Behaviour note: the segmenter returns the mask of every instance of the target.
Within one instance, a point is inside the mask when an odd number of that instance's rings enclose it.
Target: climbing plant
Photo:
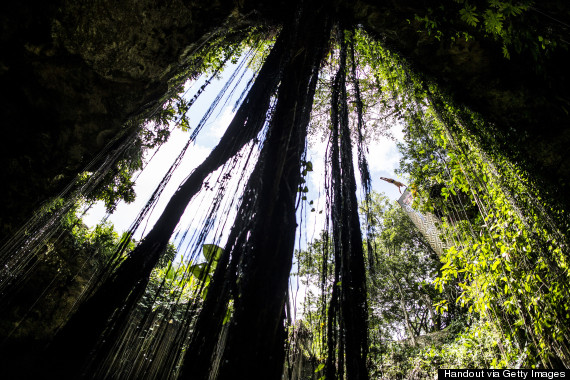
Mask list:
[[[526,366],[555,366],[568,361],[567,328],[569,306],[565,300],[567,292],[567,235],[553,222],[555,217],[548,212],[548,206],[540,200],[522,171],[493,151],[483,151],[476,140],[463,125],[452,105],[439,96],[434,88],[429,88],[429,96],[423,99],[424,105],[409,115],[412,121],[419,115],[418,122],[407,125],[410,132],[407,138],[412,141],[418,135],[424,141],[420,144],[407,144],[404,161],[409,171],[413,187],[419,190],[418,205],[427,211],[436,212],[442,219],[442,231],[450,246],[444,258],[441,276],[435,283],[441,291],[453,279],[459,279],[463,290],[457,301],[482,317],[491,320],[517,351],[502,351],[508,363],[514,355],[524,355]]]
[[[67,322],[56,334],[37,370],[62,377],[211,378],[297,378],[310,366],[309,375],[321,379],[363,379],[428,371],[426,365],[513,365],[543,367],[570,365],[568,285],[568,219],[554,201],[544,199],[545,189],[496,144],[485,120],[447,98],[444,91],[413,71],[405,60],[321,1],[299,1],[283,26],[262,34],[258,29],[231,30],[208,41],[189,57],[156,108],[141,111],[141,121],[135,119],[61,196],[62,206],[35,219],[2,252],[3,291],[17,288],[78,199],[102,200],[111,212],[119,200],[133,201],[133,173],[143,167],[143,151],[159,147],[176,127],[190,132],[186,143],[122,240],[105,224],[94,231],[95,241],[109,259]],[[408,21],[438,40],[465,41],[482,36],[501,47],[505,57],[530,51],[533,56],[557,46],[556,37],[534,30],[528,36],[514,26],[534,10],[532,3],[489,0],[446,3]],[[440,258],[396,205],[390,205],[372,193],[365,142],[387,132],[389,123],[404,125],[401,172],[406,176],[416,212],[435,214],[446,250]],[[303,322],[292,321],[289,281],[298,224],[297,207],[308,199],[307,173],[314,169],[305,152],[308,134],[327,140],[324,194],[325,227],[319,239],[297,253],[301,280],[320,288],[307,295]],[[184,155],[216,109],[236,88],[246,66],[258,69],[233,107],[236,113],[220,141],[207,158],[185,178],[141,242],[132,242],[132,236],[149,216]],[[186,113],[229,61],[238,66],[193,129]],[[198,228],[180,225],[187,205],[207,191],[214,192]],[[192,98],[182,93],[183,83],[199,73],[208,75]],[[481,343],[482,360],[469,360],[464,348]],[[436,347],[421,347],[432,335],[454,335]],[[174,237],[190,258],[179,261],[169,239]],[[242,181],[233,193],[227,186],[233,175]],[[221,247],[204,244],[210,233]],[[501,337],[502,344],[489,344],[490,337]],[[444,355],[444,347],[452,347],[456,355]]]

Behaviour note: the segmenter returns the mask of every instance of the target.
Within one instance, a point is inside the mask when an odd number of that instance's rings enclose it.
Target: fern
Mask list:
[[[477,19],[476,7],[466,3],[464,8],[463,8],[459,11],[461,19],[469,25],[475,27],[479,21],[478,17]]]
[[[489,8],[484,15],[484,22],[486,31],[493,34],[497,35],[501,35],[503,31],[503,21],[504,17],[502,13],[494,12]]]

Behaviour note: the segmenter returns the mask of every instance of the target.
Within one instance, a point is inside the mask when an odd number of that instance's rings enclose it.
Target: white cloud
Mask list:
[[[232,107],[226,106],[222,111],[218,117],[217,116],[210,126],[208,126],[208,135],[216,139],[220,139],[226,130],[233,118],[235,113],[232,112]]]
[[[371,172],[386,172],[393,173],[398,166],[400,155],[396,143],[398,142],[402,142],[404,137],[401,125],[397,124],[392,127],[390,131],[396,140],[396,141],[386,137],[372,141],[369,145],[368,150],[369,150],[368,161]]]
[[[384,171],[392,172],[398,167],[399,155],[395,142],[387,138],[371,143],[369,149],[369,154],[368,159],[369,167],[371,172]]]

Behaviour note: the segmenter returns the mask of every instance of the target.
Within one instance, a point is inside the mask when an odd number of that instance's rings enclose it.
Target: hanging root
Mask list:
[[[149,275],[158,262],[174,230],[188,203],[201,188],[203,180],[230,158],[240,151],[243,146],[257,135],[263,126],[270,102],[271,96],[274,92],[280,77],[279,73],[284,59],[283,43],[278,41],[268,57],[249,93],[239,109],[220,142],[201,165],[197,167],[172,197],[154,227],[137,247],[99,287],[93,296],[84,303],[61,331],[57,335],[48,351],[50,357],[63,356],[67,362],[69,358],[65,352],[73,357],[78,366],[83,364],[92,348],[102,335],[110,319],[117,319],[121,313],[125,313],[129,311],[125,305],[133,305],[140,295],[132,290],[139,283],[148,281]],[[77,369],[70,366],[65,371],[72,374]],[[125,246],[118,249],[125,250]],[[49,360],[47,365],[52,366]]]
[[[331,121],[332,125],[331,144],[331,175],[332,197],[331,219],[333,226],[333,242],[335,262],[335,280],[329,312],[328,333],[333,335],[329,340],[326,370],[326,378],[343,378],[346,369],[346,379],[368,379],[366,364],[368,348],[367,308],[366,294],[366,276],[356,194],[356,184],[352,162],[352,146],[350,136],[346,82],[346,66],[347,50],[344,33],[339,32],[340,47],[339,68],[333,82],[331,98]],[[334,324],[338,320],[338,327]]]
[[[291,266],[296,225],[295,220],[295,201],[300,179],[300,162],[305,144],[306,131],[320,63],[323,55],[323,46],[329,37],[327,18],[318,17],[324,24],[315,23],[312,5],[306,4],[298,19],[298,24],[289,31],[292,45],[288,49],[292,52],[297,52],[285,68],[275,111],[260,158],[249,182],[238,215],[244,215],[236,220],[226,250],[230,257],[227,272],[232,283],[221,285],[222,290],[214,296],[224,304],[228,297],[227,289],[233,289],[234,311],[227,333],[227,337],[220,337],[220,358],[212,358],[212,343],[205,344],[205,332],[198,330],[192,341],[199,348],[191,348],[186,360],[181,378],[214,379],[257,378],[279,379],[282,375],[284,356],[284,340],[286,336],[284,329],[284,308],[289,274]],[[209,326],[208,330],[216,336],[225,307],[215,309],[213,318],[216,322],[208,325],[204,320],[212,317],[207,299],[196,326]],[[193,355],[195,352],[199,355],[202,368]],[[227,277],[220,277],[213,280],[227,281]],[[210,367],[208,363],[220,363]]]

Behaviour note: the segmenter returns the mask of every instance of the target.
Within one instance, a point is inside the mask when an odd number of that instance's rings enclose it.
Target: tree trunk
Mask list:
[[[248,142],[257,135],[263,126],[272,95],[278,83],[284,55],[283,42],[278,41],[265,62],[256,80],[219,143],[202,164],[195,169],[189,177],[179,188],[170,200],[162,214],[150,232],[113,274],[101,285],[93,296],[85,302],[56,337],[48,350],[46,365],[50,367],[60,361],[66,362],[60,366],[72,379],[77,375],[78,367],[83,365],[90,351],[101,337],[111,319],[119,313],[127,312],[126,304],[134,304],[133,300],[126,302],[133,297],[138,298],[141,294],[133,294],[132,289],[138,283],[147,281],[152,270],[156,265],[165,249],[172,234],[189,201],[200,190],[204,179],[240,150]],[[70,355],[73,359],[72,364],[68,364]]]
[[[285,335],[284,308],[293,254],[296,227],[295,202],[300,181],[301,161],[319,67],[329,35],[328,17],[323,13],[325,7],[317,9],[313,1],[306,1],[298,19],[298,27],[292,50],[292,59],[285,69],[279,93],[274,117],[258,164],[259,176],[255,182],[256,201],[251,205],[255,216],[246,230],[247,241],[242,245],[234,246],[232,254],[239,252],[242,260],[238,269],[239,276],[235,298],[235,311],[232,319],[219,370],[215,376],[217,380],[236,379],[281,379],[283,370]]]

